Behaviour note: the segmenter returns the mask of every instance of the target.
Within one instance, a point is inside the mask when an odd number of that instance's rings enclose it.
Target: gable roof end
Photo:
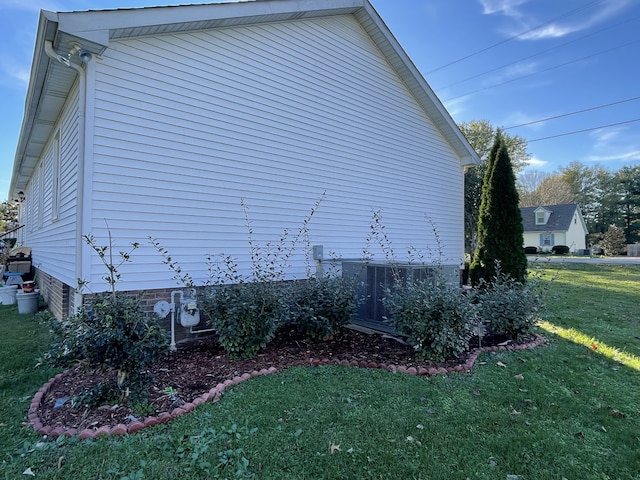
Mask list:
[[[100,55],[109,45],[110,40],[140,36],[292,20],[350,14],[356,18],[383,54],[460,159],[462,167],[480,164],[479,158],[443,105],[368,0],[256,0],[244,2],[72,12],[56,12],[41,11],[36,40],[30,80],[25,105],[25,113],[18,143],[9,193],[11,199],[26,187],[47,140],[50,136],[68,94],[76,80],[76,71],[50,59],[45,52],[45,43],[50,41],[57,52],[66,56],[75,42],[95,55]],[[74,56],[70,60],[78,65],[80,61]]]

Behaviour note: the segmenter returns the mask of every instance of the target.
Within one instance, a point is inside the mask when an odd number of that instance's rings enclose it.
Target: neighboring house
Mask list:
[[[564,204],[562,205],[555,205],[532,207],[522,207],[521,212],[523,220],[524,234],[524,246],[536,246],[540,251],[549,252],[556,245],[567,245],[571,252],[575,253],[586,248],[586,237],[588,231],[580,209],[577,204]]]
[[[307,228],[309,246],[323,246],[324,257],[362,258],[376,210],[397,253],[413,247],[438,251],[430,222],[436,226],[443,256],[437,260],[455,275],[464,257],[463,216],[463,171],[480,161],[450,116],[368,0],[278,0],[78,12],[41,11],[24,117],[10,187],[12,199],[22,193],[20,243],[31,247],[41,290],[55,316],[62,318],[75,310],[86,293],[106,290],[104,264],[81,237],[92,233],[99,245],[106,245],[109,230],[118,252],[134,241],[142,245],[121,268],[120,290],[146,290],[151,305],[179,287],[148,238],[157,238],[180,267],[200,283],[207,279],[206,255],[224,253],[236,258],[243,274],[251,267],[246,220],[240,202],[247,206],[254,245],[277,244],[285,228],[297,233],[315,202],[325,196]],[[305,278],[309,261],[301,253],[291,258],[287,278]],[[375,240],[367,247],[378,262],[386,259]],[[77,290],[77,278],[89,281],[89,289]]]

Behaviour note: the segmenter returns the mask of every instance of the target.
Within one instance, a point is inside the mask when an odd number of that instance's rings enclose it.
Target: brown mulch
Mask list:
[[[99,372],[78,366],[69,370],[53,382],[41,399],[37,412],[42,424],[51,428],[74,429],[79,430],[119,424],[126,425],[139,420],[141,416],[157,416],[162,412],[170,412],[185,402],[190,402],[224,381],[243,374],[273,367],[279,370],[293,365],[310,364],[312,359],[327,359],[333,364],[341,360],[365,362],[369,365],[423,368],[451,368],[464,364],[477,346],[477,339],[471,339],[469,350],[457,358],[441,362],[418,360],[412,347],[387,335],[363,333],[352,329],[346,329],[333,339],[325,341],[308,340],[293,332],[280,333],[256,358],[244,359],[231,359],[218,344],[214,336],[179,344],[178,349],[156,364],[150,372],[154,380],[147,393],[148,408],[142,414],[125,405],[107,405],[99,407],[73,406],[72,399],[84,390],[112,379]],[[504,342],[504,338],[496,336],[483,337],[483,347]],[[167,389],[175,389],[176,395],[167,394]]]

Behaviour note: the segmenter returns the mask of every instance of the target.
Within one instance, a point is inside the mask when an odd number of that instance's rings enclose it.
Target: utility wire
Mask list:
[[[558,115],[545,118],[520,124],[508,127],[502,128],[502,130],[507,130],[521,127],[543,122],[556,119],[574,115],[591,111],[633,101],[640,99],[640,95],[636,97],[630,98],[610,103],[587,108],[580,110]]]
[[[479,92],[487,90],[533,76],[553,70],[562,67],[606,53],[640,42],[640,40],[637,40],[630,42],[598,52],[567,62],[546,68],[542,70],[525,75],[517,77],[498,83],[494,84],[460,95],[442,100],[445,102],[466,97]]]
[[[553,135],[539,138],[531,140],[527,140],[527,143],[531,143],[544,140],[550,139],[582,133],[611,127],[616,126],[638,122],[640,121],[640,118],[604,125],[580,130]]]
[[[535,57],[558,49],[584,39],[610,29],[615,28],[640,18],[640,16],[636,16],[615,24],[576,38],[572,40],[568,41],[517,60],[472,76],[438,88],[438,90],[443,90],[488,74],[505,68]]]
[[[515,39],[516,39],[541,28],[553,22],[574,14],[580,11],[602,2],[602,0],[596,0],[586,5],[582,6],[551,19],[525,31],[491,45],[443,65],[437,68],[427,72],[427,75],[434,73],[455,64],[489,50]]]

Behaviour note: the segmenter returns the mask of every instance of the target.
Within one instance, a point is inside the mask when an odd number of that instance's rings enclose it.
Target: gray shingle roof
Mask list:
[[[560,205],[544,205],[532,207],[520,207],[523,221],[524,232],[533,232],[537,231],[541,232],[552,231],[564,231],[568,230],[573,219],[573,216],[578,206],[577,204],[564,204]],[[547,223],[543,225],[536,225],[534,211],[541,207],[551,212],[550,216]]]

